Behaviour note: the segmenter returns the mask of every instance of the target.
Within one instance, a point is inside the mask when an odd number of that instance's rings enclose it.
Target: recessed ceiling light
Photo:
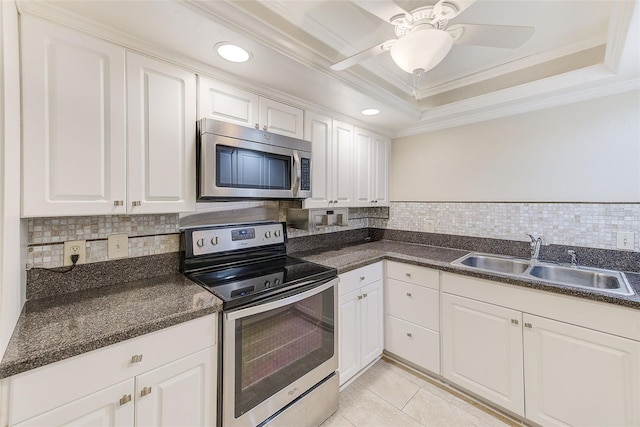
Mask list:
[[[373,108],[366,108],[361,111],[361,115],[362,114],[366,116],[371,116],[379,114],[381,112],[377,109]]]
[[[215,48],[218,54],[223,58],[231,62],[240,63],[248,61],[251,57],[251,53],[240,47],[236,45],[231,44],[227,42],[220,42],[215,45]]]

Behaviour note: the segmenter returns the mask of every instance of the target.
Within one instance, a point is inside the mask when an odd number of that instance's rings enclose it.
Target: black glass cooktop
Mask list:
[[[286,256],[233,267],[213,267],[207,270],[188,274],[188,277],[213,293],[223,301],[223,309],[233,308],[271,297],[277,294],[335,277],[337,273],[335,269],[317,264]]]

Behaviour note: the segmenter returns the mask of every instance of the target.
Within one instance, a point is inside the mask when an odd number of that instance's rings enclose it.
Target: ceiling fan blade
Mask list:
[[[516,48],[522,45],[535,33],[535,27],[523,26],[489,25],[477,24],[456,24],[447,28],[447,31],[453,36],[455,44],[463,44],[492,47],[507,48]]]
[[[355,5],[378,17],[386,22],[390,22],[393,17],[400,15],[403,16],[409,14],[392,0],[381,1],[379,0],[351,0]]]
[[[341,71],[346,69],[360,62],[386,52],[388,51],[396,39],[391,39],[386,41],[349,57],[330,66],[331,69],[335,71]]]

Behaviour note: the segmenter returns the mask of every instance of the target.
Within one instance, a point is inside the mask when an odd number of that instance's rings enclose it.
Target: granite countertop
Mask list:
[[[4,378],[90,351],[213,313],[221,310],[222,302],[212,294],[178,273],[115,285],[105,286],[42,299],[28,300],[24,307],[0,365],[0,379]]]
[[[445,271],[509,284],[517,286],[541,290],[623,306],[640,310],[640,274],[625,272],[628,282],[637,294],[630,296],[616,295],[598,291],[554,284],[543,280],[525,277],[516,277],[503,274],[484,271],[469,267],[454,266],[450,263],[471,252],[470,251],[417,244],[381,240],[349,246],[316,250],[289,254],[294,257],[336,268],[339,274],[385,259],[398,261],[433,268]]]

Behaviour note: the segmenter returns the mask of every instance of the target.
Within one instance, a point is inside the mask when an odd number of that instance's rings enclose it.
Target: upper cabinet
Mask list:
[[[23,158],[23,217],[155,213],[191,211],[195,209],[195,75],[173,66],[131,53],[125,54],[125,48],[73,30],[23,14],[22,22]]]
[[[304,134],[303,125],[303,110],[255,94],[241,89],[203,76],[198,76],[198,118],[211,118],[244,126],[259,129],[278,134],[302,139]]]
[[[23,14],[21,23],[22,35],[23,159],[23,216],[38,216],[121,214],[127,213],[124,204],[126,190],[125,91],[125,50],[121,47],[64,27]]]
[[[367,130],[355,128],[354,133],[354,170],[355,174],[354,181],[354,201],[353,206],[389,206],[388,189],[389,165],[390,153],[390,140]]]
[[[312,142],[312,174],[311,181],[312,197],[304,201],[304,208],[348,207],[353,205],[353,126],[308,111],[305,115],[305,139]]]
[[[195,157],[196,78],[194,74],[187,71],[147,57],[127,52],[127,111],[128,171],[127,178],[128,212],[137,214],[191,211],[195,209],[196,188]]]

